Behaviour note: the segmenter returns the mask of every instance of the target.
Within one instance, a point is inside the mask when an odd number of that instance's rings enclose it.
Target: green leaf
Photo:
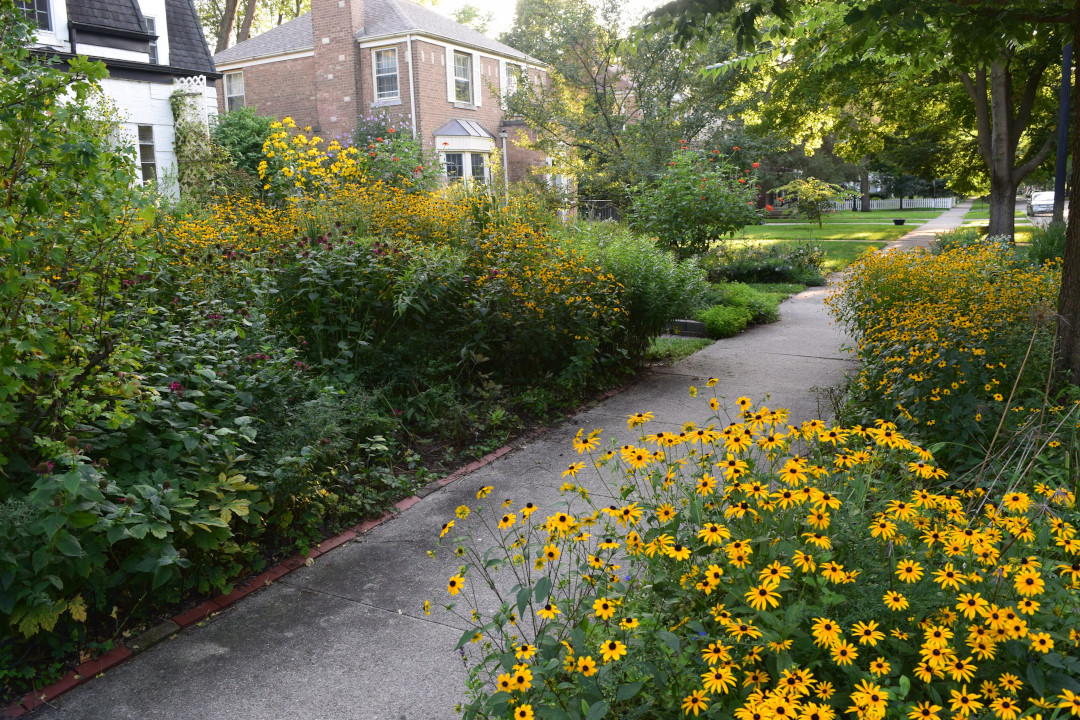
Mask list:
[[[534,596],[537,603],[541,604],[545,604],[549,596],[552,585],[551,577],[545,575],[540,578],[535,585]]]
[[[528,587],[522,587],[517,594],[517,608],[519,619],[524,617],[525,610],[530,601],[532,593],[532,588]]]
[[[675,634],[665,630],[657,630],[656,633],[659,638],[677,655],[679,654],[681,646],[680,639]]]
[[[621,702],[633,698],[640,690],[643,685],[643,682],[634,682],[619,686],[616,695],[616,701]]]
[[[899,699],[904,700],[910,692],[911,686],[911,681],[906,675],[902,675],[899,679],[899,684],[900,688]]]
[[[79,557],[83,555],[83,551],[79,542],[76,538],[65,532],[61,535],[59,535],[56,544],[57,549],[66,556],[71,557]]]
[[[605,701],[602,700],[596,703],[595,703],[590,706],[586,715],[585,716],[585,720],[599,720],[605,716],[608,713],[609,707]]]

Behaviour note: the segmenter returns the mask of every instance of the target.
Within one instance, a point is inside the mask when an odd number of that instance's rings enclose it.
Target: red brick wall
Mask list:
[[[310,125],[325,138],[350,137],[359,115],[382,109],[394,116],[405,118],[412,114],[408,43],[397,42],[400,103],[373,108],[374,84],[372,50],[385,46],[361,49],[345,28],[356,0],[315,0],[316,14],[313,18],[315,56],[244,67],[246,102],[261,114],[293,118],[299,127]],[[484,55],[473,54],[473,62],[480,67],[480,81],[473,89],[474,95],[480,92],[481,104],[473,108],[457,106],[448,99],[446,73],[446,46],[415,38],[412,42],[412,80],[416,87],[415,120],[417,136],[428,150],[435,149],[434,131],[452,119],[470,119],[478,122],[496,137],[496,148],[503,149],[499,133],[504,127],[500,102],[501,84],[499,61]],[[504,126],[508,132],[507,161],[511,183],[525,179],[531,167],[544,165],[544,154],[518,147],[516,140],[525,126],[512,122]],[[219,108],[224,111],[223,83],[218,83]],[[349,55],[346,43],[350,43],[356,53]]]
[[[361,49],[359,55],[361,66],[360,80],[361,88],[360,97],[362,101],[360,111],[370,115],[374,112],[385,113],[394,118],[411,119],[411,90],[409,83],[408,47],[406,41],[395,44]],[[393,104],[384,104],[372,108],[375,94],[374,79],[374,51],[390,48],[394,46],[397,50],[398,71],[399,103]]]
[[[501,150],[502,144],[498,134],[503,127],[503,113],[500,105],[501,83],[500,62],[483,55],[473,55],[473,62],[481,67],[479,87],[473,87],[474,96],[480,92],[481,104],[473,109],[457,106],[448,99],[446,62],[452,62],[452,56],[447,58],[446,47],[422,40],[413,39],[414,81],[417,86],[417,133],[427,148],[434,149],[434,131],[452,119],[470,119],[478,122],[496,137],[496,146]],[[507,158],[511,183],[523,179],[531,166],[545,163],[543,154],[522,149],[515,144],[518,127],[507,127],[509,134],[507,144]],[[408,84],[407,73],[402,84]]]
[[[259,114],[275,116],[280,119],[288,116],[293,118],[299,127],[318,125],[318,118],[315,88],[313,83],[314,63],[312,57],[294,59],[243,67],[246,105],[254,108]],[[217,91],[219,112],[225,113],[224,80],[217,82]]]
[[[312,17],[314,52],[314,80],[318,109],[318,129],[324,138],[351,137],[359,112],[361,87],[360,48],[354,37],[355,31],[363,26],[363,0],[314,0],[312,4]]]

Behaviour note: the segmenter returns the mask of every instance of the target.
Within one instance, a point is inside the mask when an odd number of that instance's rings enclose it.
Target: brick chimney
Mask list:
[[[338,137],[349,138],[356,125],[361,94],[360,51],[354,36],[364,25],[364,0],[311,0],[317,107],[320,134],[327,140]]]

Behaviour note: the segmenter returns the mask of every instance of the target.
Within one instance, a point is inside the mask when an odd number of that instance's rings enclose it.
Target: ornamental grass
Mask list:
[[[458,644],[471,669],[465,718],[735,717],[739,720],[830,720],[845,715],[863,720],[1080,717],[1080,541],[1075,493],[1052,463],[1034,469],[1043,480],[1031,491],[1014,486],[949,493],[939,489],[948,474],[889,422],[842,428],[816,420],[790,425],[787,411],[753,405],[744,397],[730,417],[715,396],[707,400],[714,414],[705,426],[688,422],[678,431],[646,432],[652,413],[631,415],[627,426],[646,430],[632,443],[604,448],[600,431],[580,432],[572,444],[580,457],[563,471],[565,505],[540,509],[527,496],[497,503],[490,486],[479,489],[476,507],[461,506],[440,532],[442,549],[462,558],[439,603],[468,626]],[[496,539],[490,548],[474,539],[479,535]]]

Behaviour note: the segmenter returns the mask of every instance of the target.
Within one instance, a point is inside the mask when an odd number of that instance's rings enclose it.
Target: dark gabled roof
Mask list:
[[[206,73],[216,73],[216,69],[193,4],[193,0],[165,0],[166,10],[166,18],[169,46],[169,64],[174,67]]]
[[[68,19],[72,22],[104,29],[116,30],[128,33],[145,34],[145,29],[142,16],[136,0],[67,0]]]
[[[212,61],[218,65],[252,59],[313,49],[312,14],[307,13],[266,32],[253,37],[214,55]]]
[[[407,0],[365,0],[364,27],[355,32],[359,40],[412,33],[444,39],[459,44],[484,50],[500,55],[539,64],[535,59],[435,12]],[[213,60],[218,66],[265,57],[309,50],[314,48],[311,14],[307,13],[264,33],[249,39],[214,55]]]

